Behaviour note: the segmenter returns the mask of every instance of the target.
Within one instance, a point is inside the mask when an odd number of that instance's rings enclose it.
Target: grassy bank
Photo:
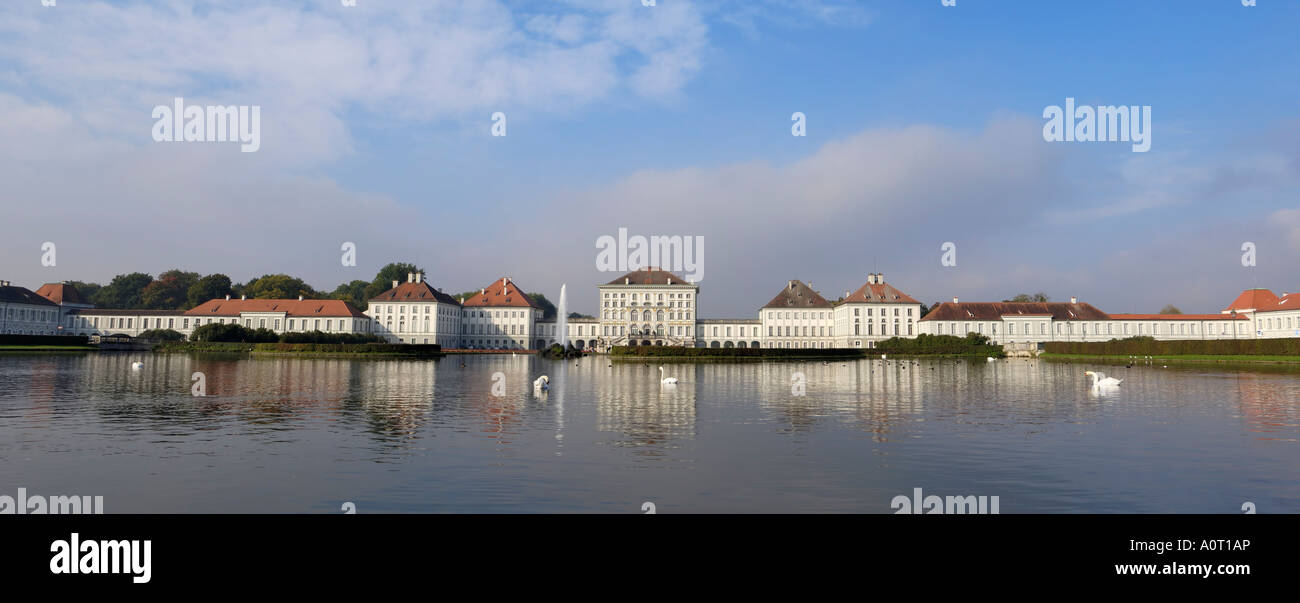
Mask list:
[[[0,353],[58,353],[95,351],[97,349],[93,346],[59,345],[0,345]]]
[[[991,344],[987,336],[971,333],[964,337],[922,334],[912,338],[895,337],[877,342],[871,353],[903,357],[973,358],[1001,358],[1006,355],[1001,345]]]
[[[1264,363],[1271,364],[1293,364],[1300,365],[1300,356],[1278,355],[1214,354],[1167,354],[1163,355],[1151,355],[1150,363],[1211,363],[1234,364]],[[1045,360],[1069,362],[1074,361],[1093,361],[1120,364],[1136,363],[1140,365],[1146,363],[1145,355],[1139,359],[1132,358],[1128,355],[1102,354],[1078,354],[1044,353],[1039,357]]]
[[[1049,342],[1044,345],[1045,352],[1056,355],[1114,356],[1119,357],[1138,356],[1194,358],[1240,357],[1250,358],[1271,357],[1300,359],[1300,339],[1294,338],[1262,339],[1159,341],[1147,336],[1099,342]]]
[[[863,351],[855,349],[816,349],[752,348],[696,348],[665,346],[618,346],[611,349],[610,354],[611,358],[629,360],[658,359],[678,361],[710,361],[719,362],[734,361],[855,359],[864,357]]]
[[[158,345],[154,351],[165,353],[218,353],[241,354],[260,356],[351,356],[374,357],[436,357],[444,355],[439,345],[370,343],[358,344],[275,343],[192,342],[171,342]]]

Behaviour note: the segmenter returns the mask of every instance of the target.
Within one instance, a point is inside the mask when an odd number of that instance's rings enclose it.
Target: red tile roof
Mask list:
[[[508,277],[502,277],[478,293],[463,302],[464,307],[525,307],[541,309],[540,305],[535,302]]]
[[[807,285],[798,280],[792,280],[769,302],[762,309],[777,308],[831,308],[832,304]]]
[[[396,288],[390,289],[376,296],[368,301],[375,302],[437,302],[458,305],[461,303],[452,296],[439,291],[431,286],[425,281],[421,280],[420,282],[407,282],[399,284]]]
[[[1288,293],[1280,297],[1276,303],[1267,307],[1256,308],[1260,312],[1265,312],[1289,310],[1296,310],[1300,309],[1300,293]]]
[[[1265,308],[1276,305],[1278,301],[1278,297],[1269,290],[1261,288],[1245,289],[1228,307],[1223,310],[1226,312],[1234,310],[1238,311]]]
[[[70,304],[89,304],[72,285],[62,283],[48,283],[37,289],[36,293],[57,304],[69,303]]]
[[[1109,315],[1086,303],[1044,302],[943,302],[929,312],[921,321],[940,320],[950,321],[963,320],[999,320],[1004,316],[1038,316],[1051,315],[1054,320],[1109,320]]]
[[[844,298],[840,303],[921,303],[886,283],[868,283]]]
[[[1110,318],[1114,320],[1247,320],[1246,315],[1216,314],[1109,314]]]
[[[649,267],[630,272],[607,283],[607,285],[621,285],[625,284],[636,285],[691,285],[687,280],[669,271],[665,271],[656,267]]]
[[[366,315],[346,301],[310,299],[301,300],[293,299],[249,299],[245,300],[233,299],[213,299],[185,312],[186,316],[237,316],[245,312],[283,312],[290,317],[349,317],[366,318]]]

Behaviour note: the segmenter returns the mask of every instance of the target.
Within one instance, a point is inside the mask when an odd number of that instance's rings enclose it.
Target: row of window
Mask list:
[[[50,322],[58,322],[57,310],[30,310],[26,308],[17,308],[9,307],[6,313],[6,320],[13,321]]]

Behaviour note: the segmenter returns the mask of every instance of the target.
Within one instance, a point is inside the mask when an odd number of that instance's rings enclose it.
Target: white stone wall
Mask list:
[[[669,340],[674,345],[694,345],[699,287],[688,283],[668,285],[603,285],[599,287],[599,339],[621,344],[631,337],[640,340]]]
[[[914,337],[920,333],[920,305],[911,303],[843,303],[835,307],[834,325],[836,333],[834,347],[851,348],[873,348],[876,342],[897,336],[905,338]]]
[[[57,306],[52,306],[22,303],[0,302],[0,333],[7,334],[46,335],[59,335],[60,311]]]
[[[392,343],[438,344],[448,348],[460,347],[460,338],[462,326],[462,310],[458,305],[436,301],[394,302],[371,302],[364,313],[374,324],[368,328]]]
[[[762,346],[770,348],[826,348],[835,347],[835,331],[836,321],[834,308],[810,308],[798,309],[764,308],[759,311]]]
[[[542,310],[528,307],[475,307],[465,307],[462,312],[462,330],[460,347],[475,349],[535,349],[540,334],[536,326],[542,315]]]

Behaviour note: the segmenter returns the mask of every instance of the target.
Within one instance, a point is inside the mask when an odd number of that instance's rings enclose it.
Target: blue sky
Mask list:
[[[1300,4],[1280,0],[1148,2],[927,1],[659,0],[654,8],[633,0],[542,2],[358,0],[356,8],[333,1],[59,2],[52,8],[33,0],[0,6],[0,181],[6,182],[0,277],[30,286],[65,279],[108,281],[116,273],[181,268],[246,280],[269,271],[296,274],[325,290],[351,278],[369,279],[387,261],[415,261],[449,292],[477,288],[503,275],[554,298],[565,281],[576,310],[595,310],[595,284],[615,278],[594,268],[595,240],[624,226],[633,233],[705,236],[704,317],[749,316],[791,277],[808,281],[832,299],[881,270],[894,285],[927,303],[950,298],[996,301],[1023,291],[1079,297],[1111,312],[1153,312],[1170,302],[1190,311],[1217,311],[1247,285],[1300,290],[1294,262],[1300,253],[1300,120],[1297,114]],[[234,144],[161,144],[150,139],[151,109],[180,95],[198,103],[262,106],[262,149],[243,155]],[[1049,143],[1042,140],[1042,110],[1070,96],[1087,105],[1151,105],[1153,148],[1141,154],[1120,143]],[[340,242],[357,243],[359,266],[347,269],[338,263]],[[60,245],[57,267],[39,264],[44,240]],[[958,266],[939,266],[941,243],[958,244]],[[1240,266],[1243,241],[1259,245],[1259,266]],[[495,110],[509,118],[506,138],[488,135]],[[791,113],[808,116],[808,136],[790,136]]]

